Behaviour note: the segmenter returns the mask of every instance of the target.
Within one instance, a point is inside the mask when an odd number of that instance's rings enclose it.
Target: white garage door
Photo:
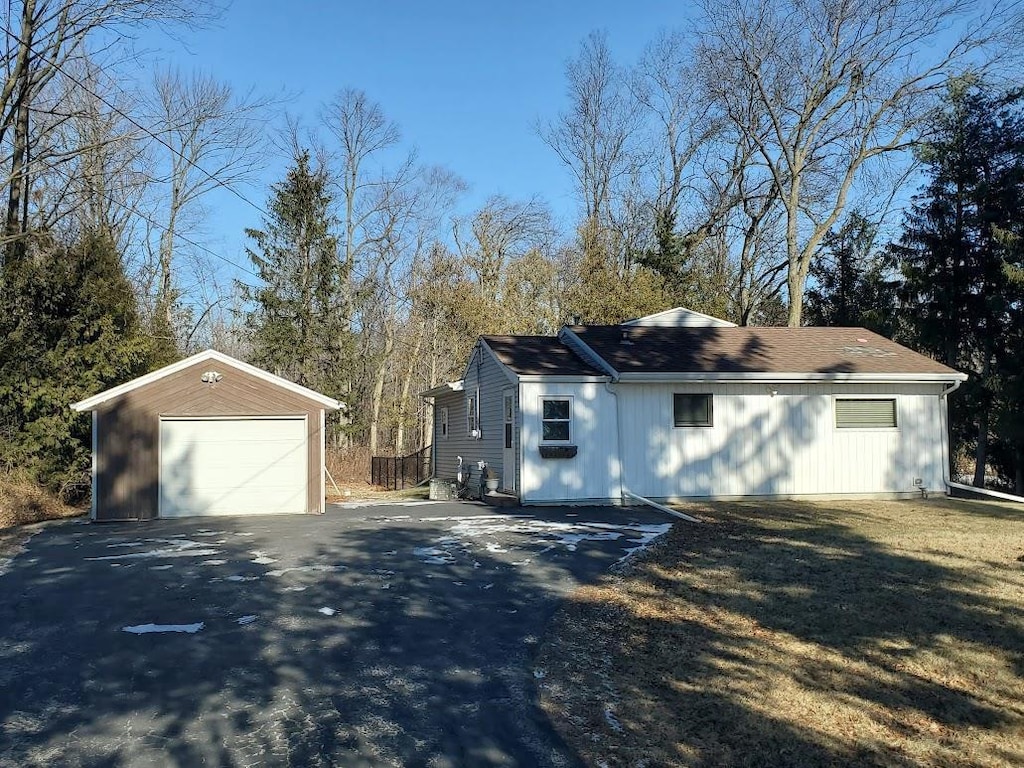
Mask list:
[[[302,513],[306,510],[307,450],[305,419],[299,418],[197,419],[168,419],[160,422],[160,517],[231,514]]]

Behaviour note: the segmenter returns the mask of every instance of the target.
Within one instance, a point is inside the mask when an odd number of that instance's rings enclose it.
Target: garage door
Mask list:
[[[306,420],[299,418],[198,419],[165,419],[160,424],[160,517],[179,517],[196,515],[302,513],[306,511],[307,458]]]

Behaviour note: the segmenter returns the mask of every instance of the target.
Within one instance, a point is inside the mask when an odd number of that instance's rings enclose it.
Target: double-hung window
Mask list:
[[[572,434],[571,424],[572,412],[572,401],[570,397],[541,397],[542,421],[542,442],[548,443],[555,442],[570,443]]]
[[[448,439],[449,435],[449,408],[446,406],[440,408],[439,415],[439,432],[441,439]]]

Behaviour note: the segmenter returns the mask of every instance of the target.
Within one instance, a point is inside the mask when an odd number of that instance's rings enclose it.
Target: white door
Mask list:
[[[160,422],[160,517],[179,517],[199,515],[292,513],[306,513],[307,485],[307,430],[304,418],[167,418]]]
[[[505,390],[503,397],[504,429],[503,442],[503,489],[512,492],[516,491],[515,484],[515,399],[513,390]]]

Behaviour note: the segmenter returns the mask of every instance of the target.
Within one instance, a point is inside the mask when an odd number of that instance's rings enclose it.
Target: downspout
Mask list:
[[[952,481],[949,475],[950,462],[951,458],[950,451],[950,440],[948,410],[948,395],[957,390],[962,385],[962,380],[956,380],[940,392],[939,397],[941,405],[941,415],[943,426],[944,459],[942,469],[943,476],[942,478],[947,490],[947,495],[951,494],[951,485]]]
[[[622,428],[618,394],[613,387],[616,381],[605,382],[606,391],[613,397],[615,402],[616,424],[616,449],[619,472],[618,473],[620,497],[624,505],[628,498],[639,502],[677,518],[690,522],[697,523],[702,522],[698,519],[683,513],[632,492],[628,489],[625,478],[625,465],[621,439]]]

